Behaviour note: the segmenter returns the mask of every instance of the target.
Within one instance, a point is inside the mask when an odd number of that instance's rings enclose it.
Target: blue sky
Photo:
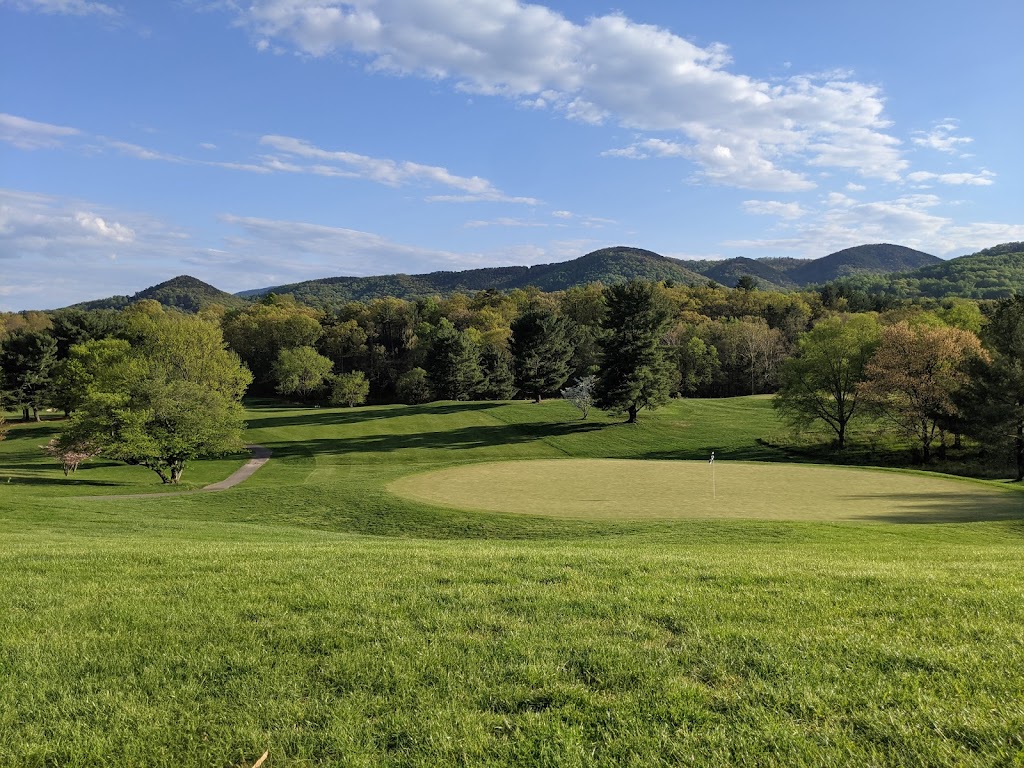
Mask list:
[[[634,245],[681,258],[788,256],[812,258],[861,243],[894,242],[949,258],[1010,240],[1024,240],[1023,52],[1019,42],[1024,6],[1017,0],[863,2],[859,3],[643,0],[618,6],[572,0],[535,5],[507,0],[134,0],[0,0],[0,310],[46,308],[137,290],[187,272],[230,292],[312,278],[564,261],[608,245]]]

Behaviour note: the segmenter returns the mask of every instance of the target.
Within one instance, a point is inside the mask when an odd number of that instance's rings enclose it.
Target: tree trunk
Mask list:
[[[23,405],[22,410],[22,420],[27,423],[30,419],[29,407]]]
[[[542,402],[542,396],[540,392],[536,392],[534,396],[534,402],[538,404]]]
[[[636,404],[631,404],[628,408],[628,418],[627,423],[632,424],[637,423],[638,408]]]
[[[845,434],[846,426],[846,422],[840,422],[838,428],[837,435],[838,449],[841,450],[845,449],[846,445],[846,438]]]

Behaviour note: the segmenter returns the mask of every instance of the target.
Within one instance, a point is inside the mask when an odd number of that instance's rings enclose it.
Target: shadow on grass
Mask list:
[[[523,444],[551,438],[601,429],[603,425],[597,424],[570,423],[566,424],[470,426],[449,430],[403,434],[388,433],[340,439],[327,439],[272,443],[275,458],[333,454],[338,455],[362,453],[389,453],[397,451],[414,449],[423,450],[463,450]]]
[[[68,477],[37,477],[33,476],[25,477],[16,477],[12,476],[11,485],[26,486],[45,486],[80,487],[125,487],[126,483],[111,481],[87,480]],[[3,477],[3,468],[0,466],[0,477]]]
[[[892,503],[892,513],[864,515],[850,519],[905,524],[966,523],[973,522],[1015,521],[1024,522],[1024,497],[1006,493],[973,494],[969,493],[936,495],[931,493],[887,493],[884,500]],[[880,501],[876,495],[851,495],[844,498],[854,501]]]
[[[504,404],[500,402],[475,402],[471,403],[455,403],[447,405],[400,405],[344,410],[305,408],[296,408],[289,411],[286,415],[249,418],[247,422],[250,429],[303,426],[341,426],[403,416],[434,415],[442,416],[449,414],[482,411],[499,407]]]

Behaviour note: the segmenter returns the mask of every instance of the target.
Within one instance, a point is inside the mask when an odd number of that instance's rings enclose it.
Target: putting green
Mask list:
[[[474,464],[407,476],[390,484],[389,489],[400,496],[435,505],[472,510],[597,519],[748,518],[787,520],[908,522],[956,522],[1024,518],[1024,497],[1019,493],[938,476],[808,465],[716,462],[713,468],[705,462],[596,459],[558,459]]]

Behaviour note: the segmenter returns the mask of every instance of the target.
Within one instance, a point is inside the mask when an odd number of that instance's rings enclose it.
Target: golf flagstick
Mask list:
[[[715,477],[715,469],[714,465],[715,457],[714,451],[712,451],[709,463],[711,471],[712,486],[713,492],[713,499],[717,498],[716,490]]]

